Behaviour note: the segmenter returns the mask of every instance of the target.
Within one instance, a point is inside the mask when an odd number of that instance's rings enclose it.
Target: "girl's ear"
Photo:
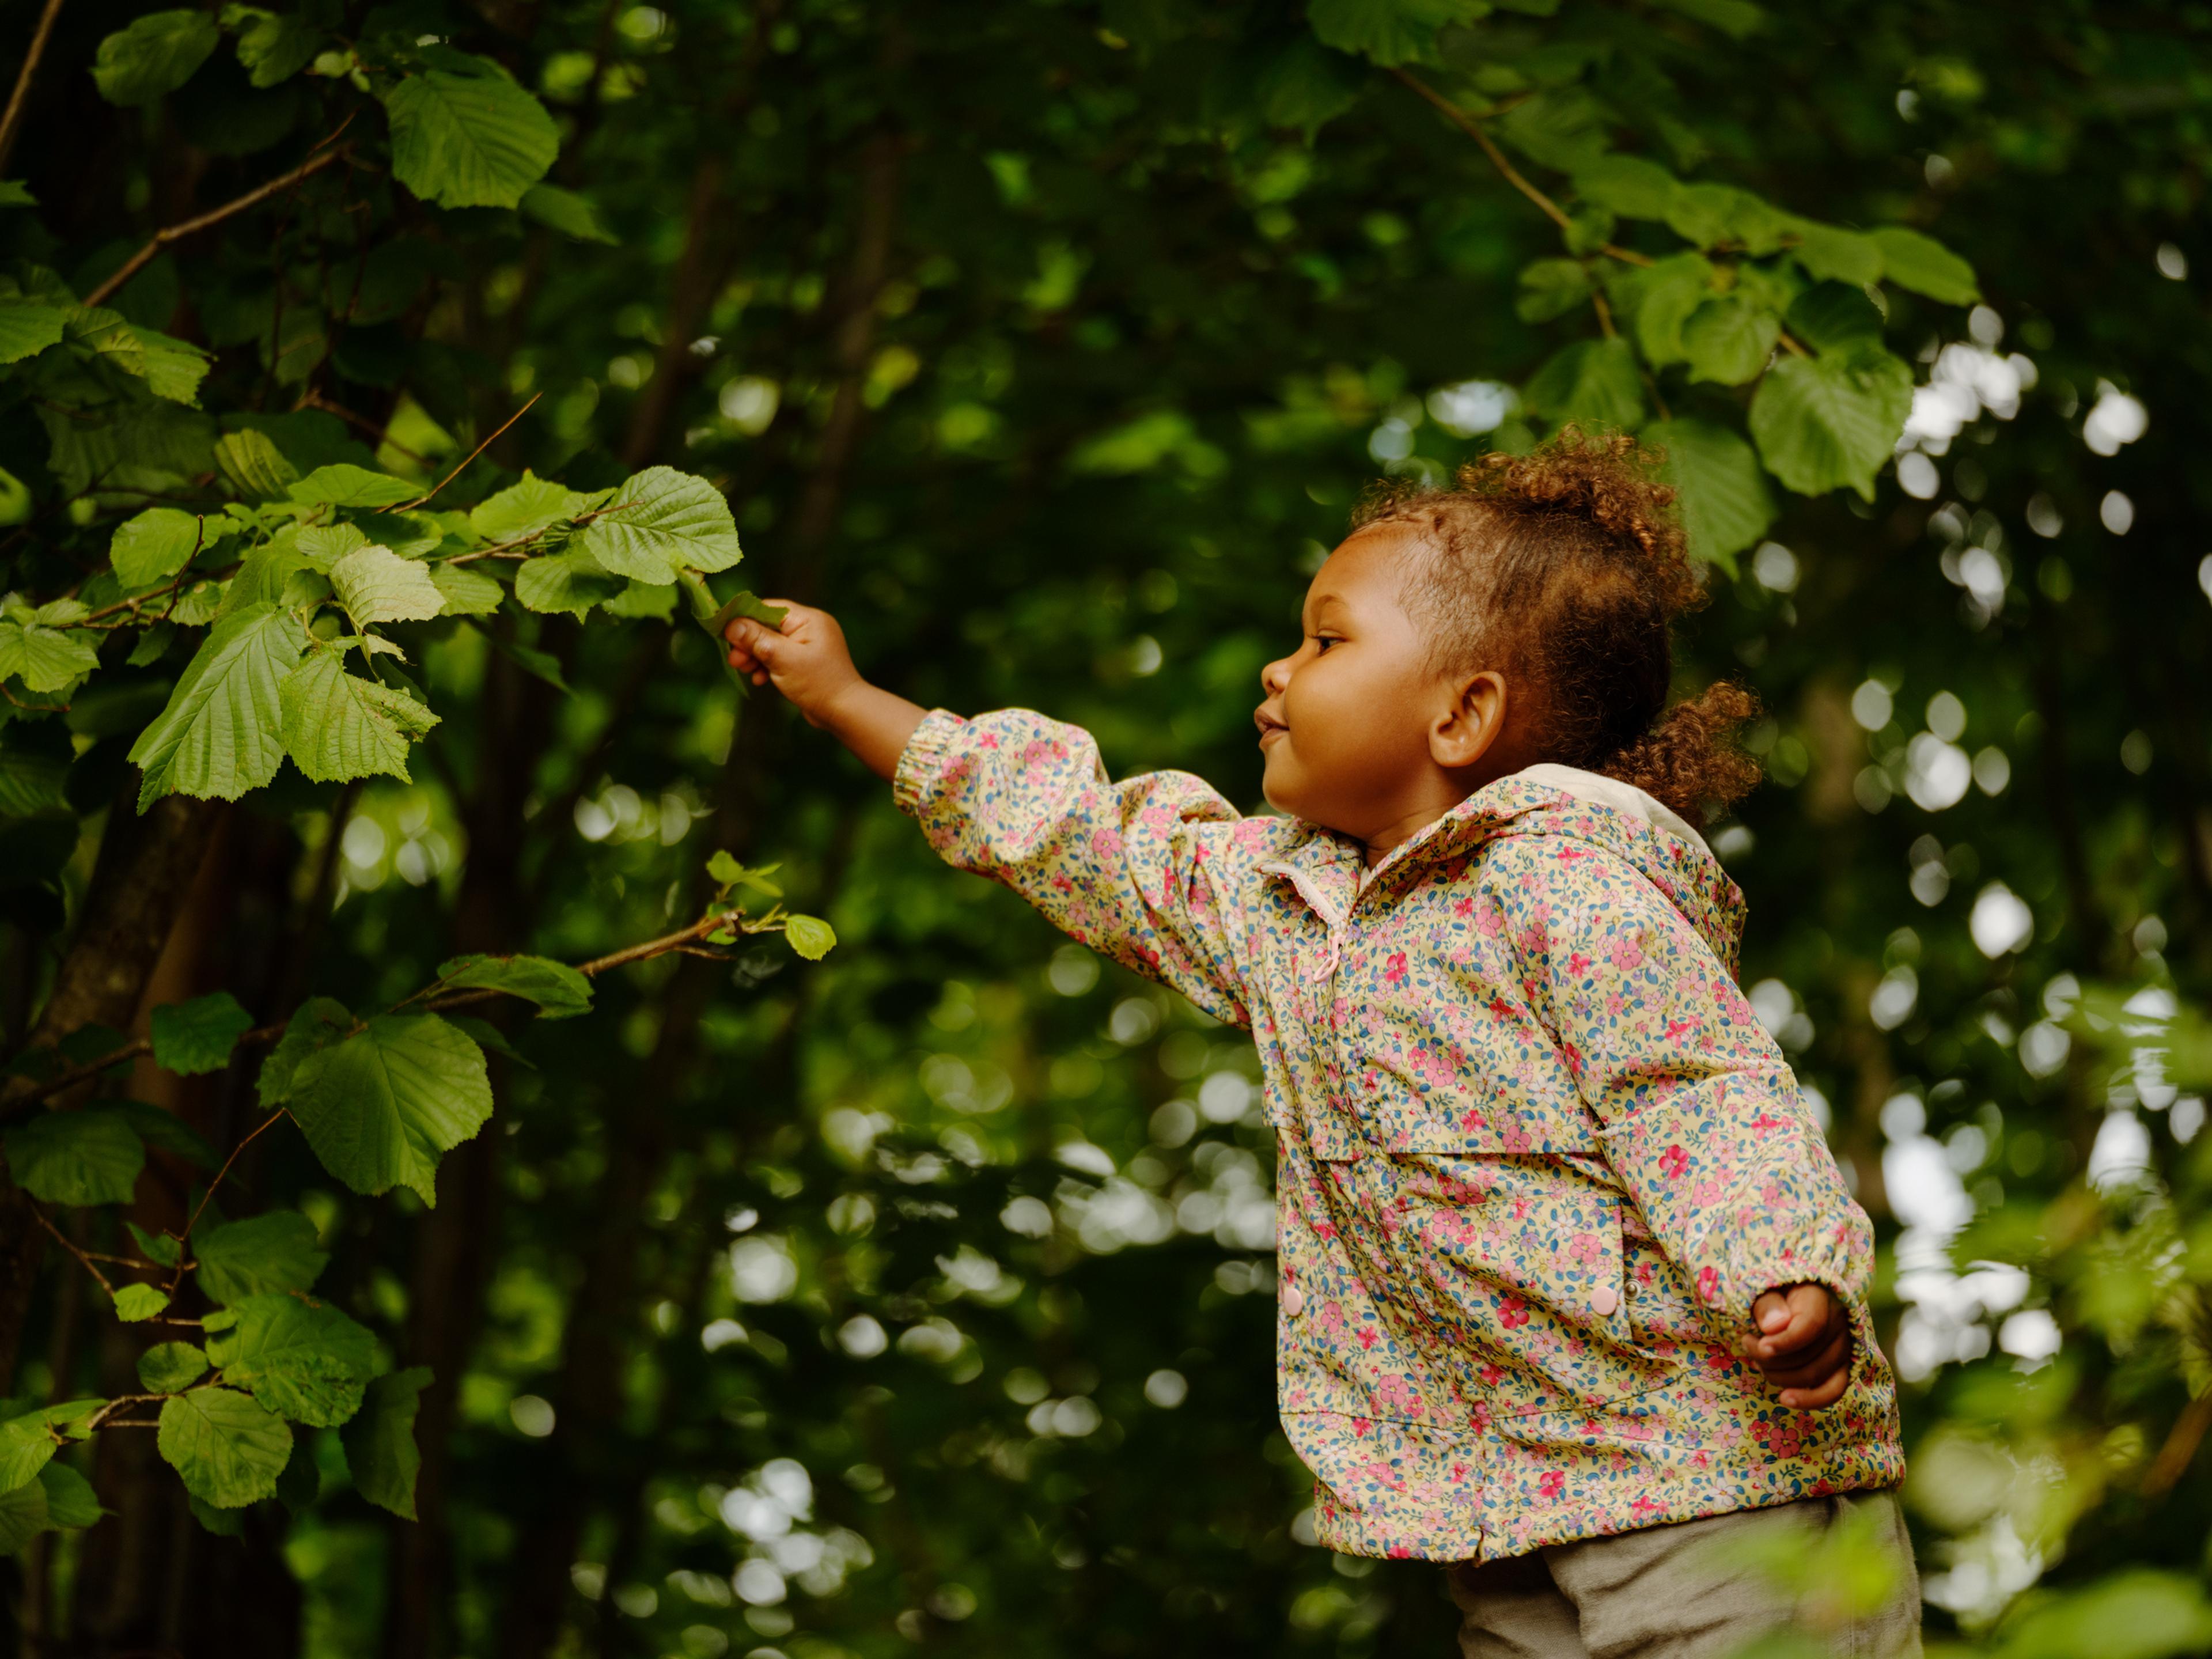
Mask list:
[[[1429,747],[1432,760],[1445,770],[1458,771],[1477,765],[1495,749],[1504,730],[1510,700],[1507,682],[1497,671],[1484,670],[1454,684],[1449,703],[1429,729]]]

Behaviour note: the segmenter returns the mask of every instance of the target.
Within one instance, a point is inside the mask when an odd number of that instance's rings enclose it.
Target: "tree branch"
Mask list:
[[[450,483],[525,415],[545,394],[541,391],[534,394],[503,423],[472,451],[470,455],[425,494],[393,509],[394,512],[406,512],[423,505]]]
[[[167,246],[234,216],[293,186],[343,158],[349,152],[331,148],[290,171],[210,211],[160,230],[114,273],[94,289],[83,301],[86,307],[99,307]]]
[[[30,89],[62,4],[62,0],[47,0],[27,49],[25,58],[3,115],[0,115],[0,175],[3,175],[26,115]]]

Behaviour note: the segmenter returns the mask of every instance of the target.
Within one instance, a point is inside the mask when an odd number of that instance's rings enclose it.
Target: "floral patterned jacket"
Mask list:
[[[945,860],[1012,886],[1069,934],[1254,1033],[1279,1144],[1279,1399],[1285,1431],[1315,1475],[1320,1541],[1346,1553],[1452,1560],[1516,1555],[1553,1543],[1899,1481],[1903,1474],[1893,1382],[1866,1316],[1873,1240],[1790,1072],[1734,981],[1741,896],[1703,846],[1520,776],[1493,782],[1366,871],[1356,842],[1295,819],[1242,816],[1198,778],[1170,771],[1110,783],[1088,734],[1024,710],[969,720],[933,713],[902,756],[895,792]],[[1848,1391],[1824,1411],[1795,1412],[1732,1350],[1760,1292],[1791,1282],[1822,1282],[1846,1299],[1857,1334]]]

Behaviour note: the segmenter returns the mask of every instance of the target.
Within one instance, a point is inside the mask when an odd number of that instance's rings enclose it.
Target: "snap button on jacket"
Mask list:
[[[1368,870],[1352,841],[1292,818],[1244,817],[1199,778],[1171,771],[1110,782],[1088,733],[1021,709],[965,720],[938,710],[919,727],[899,763],[895,793],[947,861],[1012,885],[1066,933],[1253,1033],[1278,1144],[1279,1401],[1285,1432],[1316,1476],[1319,1540],[1346,1553],[1462,1560],[1901,1480],[1904,1470],[1892,1373],[1875,1342],[1864,1301],[1873,1240],[1789,1068],[1735,982],[1742,898],[1704,846],[1524,777],[1491,784]],[[1792,1411],[1734,1348],[1761,1292],[1817,1281],[1844,1299],[1856,1336],[1848,1390],[1822,1412]]]

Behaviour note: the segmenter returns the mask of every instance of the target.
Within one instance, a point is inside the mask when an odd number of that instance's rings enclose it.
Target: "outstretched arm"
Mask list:
[[[731,665],[758,685],[771,684],[814,726],[828,730],[886,781],[894,778],[899,758],[927,713],[919,705],[866,682],[855,668],[839,623],[828,612],[782,599],[766,601],[786,610],[780,632],[744,617],[732,620],[726,631]]]

